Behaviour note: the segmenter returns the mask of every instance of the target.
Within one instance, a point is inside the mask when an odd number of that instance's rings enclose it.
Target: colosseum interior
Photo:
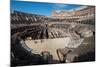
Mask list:
[[[52,17],[42,16],[44,15],[31,14],[17,11],[13,11],[11,14],[11,62],[13,66],[17,66],[22,65],[20,66],[26,65],[30,65],[47,64],[64,63],[79,62],[90,61],[94,61],[95,59],[95,7],[93,6],[87,6],[85,7],[80,9],[70,10],[59,10],[61,11],[53,10],[51,16]]]

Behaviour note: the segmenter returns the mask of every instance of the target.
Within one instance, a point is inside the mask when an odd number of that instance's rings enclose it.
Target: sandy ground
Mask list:
[[[69,43],[70,38],[68,37],[64,38],[61,38],[49,39],[35,40],[26,40],[25,42],[28,47],[34,50],[31,51],[36,54],[40,54],[42,50],[43,51],[48,51],[53,55],[53,59],[58,60],[58,57],[56,53],[56,49],[60,48],[64,48],[66,45],[67,44]]]

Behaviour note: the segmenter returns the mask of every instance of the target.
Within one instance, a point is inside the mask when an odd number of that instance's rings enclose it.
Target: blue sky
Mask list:
[[[19,1],[11,0],[11,11],[14,10],[28,13],[35,14],[43,15],[47,16],[51,16],[52,11],[55,10],[68,10],[77,8],[81,6],[81,5],[65,4],[60,4],[54,3],[50,3],[36,2],[31,2]]]

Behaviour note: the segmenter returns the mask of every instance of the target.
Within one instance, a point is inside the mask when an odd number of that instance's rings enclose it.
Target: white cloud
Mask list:
[[[55,4],[53,7],[55,10],[59,10],[64,8],[68,6],[64,4]],[[59,12],[60,11],[58,11],[58,12]]]

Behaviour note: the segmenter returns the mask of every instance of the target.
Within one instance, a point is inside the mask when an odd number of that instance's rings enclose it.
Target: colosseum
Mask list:
[[[46,64],[65,63],[90,61],[94,61],[95,59],[95,6],[83,6],[81,7],[76,9],[70,10],[53,10],[51,16],[49,17],[43,15],[31,14],[23,12],[17,11],[13,11],[11,14],[11,62],[12,66],[16,66],[31,65]]]

